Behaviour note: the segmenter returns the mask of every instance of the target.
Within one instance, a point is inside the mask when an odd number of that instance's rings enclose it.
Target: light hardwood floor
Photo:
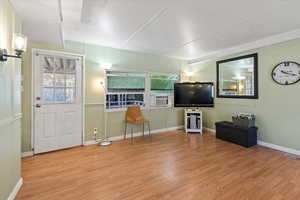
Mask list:
[[[152,143],[148,137],[134,139],[134,144],[130,145],[129,140],[114,142],[112,146],[106,147],[100,147],[95,145],[70,149],[39,155],[22,160],[22,175],[24,179],[24,184],[16,199],[21,200],[153,200],[157,199],[168,200],[202,200],[219,199],[236,200],[251,199],[255,200],[282,199],[288,199],[295,200],[300,199],[300,161],[289,157],[281,152],[258,146],[250,148],[246,148],[219,140],[210,134],[198,135],[194,134],[186,136],[182,131],[174,131],[165,133],[153,135]]]

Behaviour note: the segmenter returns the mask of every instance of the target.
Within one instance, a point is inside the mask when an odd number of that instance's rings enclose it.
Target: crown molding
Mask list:
[[[285,42],[291,40],[300,38],[300,29],[296,29],[296,30],[275,35],[251,42],[236,46],[233,47],[220,50],[209,53],[192,60],[188,61],[188,64],[192,65],[206,61],[216,59],[235,54],[255,49],[275,44]]]

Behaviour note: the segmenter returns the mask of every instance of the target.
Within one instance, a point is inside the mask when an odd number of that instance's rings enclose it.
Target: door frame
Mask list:
[[[31,135],[30,133],[31,139],[31,150],[33,155],[35,155],[35,148],[34,150],[35,142],[35,109],[34,111],[35,92],[34,88],[35,82],[35,67],[36,69],[35,62],[35,55],[39,53],[42,54],[47,54],[55,56],[62,56],[60,55],[72,56],[81,57],[82,61],[82,75],[81,73],[82,79],[81,83],[82,97],[81,96],[82,104],[81,108],[82,114],[82,142],[82,146],[84,145],[85,135],[85,55],[70,52],[53,50],[49,50],[34,48],[32,48],[31,63],[32,70],[31,73],[32,78],[31,79],[31,93],[32,91],[30,104],[31,108]]]

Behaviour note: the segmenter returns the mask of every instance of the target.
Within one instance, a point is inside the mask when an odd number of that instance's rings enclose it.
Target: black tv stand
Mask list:
[[[249,147],[253,146],[257,144],[257,132],[258,128],[254,127],[244,128],[236,126],[231,122],[222,121],[224,122],[219,122],[215,123],[216,127],[216,138],[221,139],[225,141],[231,142],[245,147]]]

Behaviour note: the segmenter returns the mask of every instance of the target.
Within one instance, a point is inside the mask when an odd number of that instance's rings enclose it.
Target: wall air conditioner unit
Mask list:
[[[170,95],[151,95],[151,106],[156,107],[168,107],[172,105],[172,96]]]

